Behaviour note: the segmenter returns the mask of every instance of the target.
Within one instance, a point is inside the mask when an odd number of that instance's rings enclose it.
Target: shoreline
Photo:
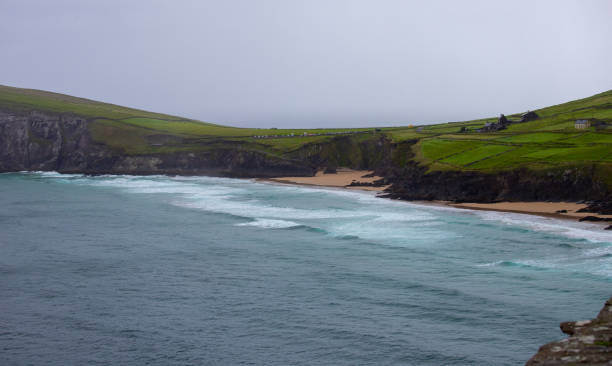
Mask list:
[[[513,213],[568,220],[578,223],[580,218],[587,216],[612,219],[612,215],[607,215],[590,212],[574,212],[577,210],[586,207],[586,204],[571,202],[553,202],[537,201],[482,203],[456,203],[438,200],[427,201],[417,200],[413,201],[397,200],[403,202],[431,206],[445,207],[469,211],[485,211]],[[358,191],[375,195],[380,198],[379,193],[383,193],[388,186],[375,187],[371,186],[347,186],[351,181],[372,182],[383,177],[375,176],[363,178],[363,175],[371,175],[373,171],[361,171],[346,169],[338,169],[338,173],[324,174],[320,171],[314,177],[287,177],[265,178],[242,178],[249,180],[270,184],[290,185],[326,189]],[[597,225],[604,229],[612,225],[612,221],[583,221],[584,224]],[[72,173],[61,173],[54,171],[22,171],[18,172],[2,172],[1,174],[30,173],[45,173],[52,172],[63,175]],[[558,209],[566,209],[568,213],[557,213]],[[332,177],[331,184],[329,179],[320,179],[324,177]],[[171,176],[162,174],[159,176]],[[81,175],[84,173],[76,173]]]
[[[280,183],[294,185],[325,187],[340,188],[352,190],[357,190],[381,192],[388,187],[387,185],[378,187],[372,186],[350,186],[351,182],[356,182],[370,184],[375,181],[384,178],[379,176],[364,176],[373,174],[374,171],[366,170],[338,169],[336,173],[331,173],[327,174],[322,171],[318,171],[315,176],[309,177],[289,177],[267,178],[258,178],[257,181]]]
[[[576,212],[577,210],[588,207],[587,205],[573,202],[555,202],[533,201],[519,201],[517,202],[478,203],[455,203],[449,202],[445,204],[448,206],[463,209],[503,212],[525,214],[564,219],[575,221],[579,221],[579,219],[588,216],[594,216],[602,218],[612,218],[612,215],[605,215],[592,212]],[[594,223],[608,226],[611,222],[601,221],[585,221],[583,222]],[[556,212],[560,210],[568,210],[565,213]]]
[[[482,203],[455,203],[447,201],[405,201],[419,204],[440,206],[468,210],[501,212],[523,214],[560,219],[570,220],[580,223],[579,219],[588,216],[612,219],[612,215],[604,215],[591,212],[575,212],[587,207],[586,204],[571,202],[555,202],[533,201]],[[375,187],[369,186],[347,186],[353,181],[369,183],[382,178],[377,176],[363,178],[363,176],[372,174],[372,171],[362,171],[346,169],[338,169],[337,173],[325,174],[321,171],[312,177],[294,177],[260,178],[255,180],[263,182],[313,187],[343,189],[379,193],[383,192],[388,186]],[[598,224],[604,228],[612,224],[610,221],[585,221],[583,223]],[[561,210],[568,211],[563,214]]]

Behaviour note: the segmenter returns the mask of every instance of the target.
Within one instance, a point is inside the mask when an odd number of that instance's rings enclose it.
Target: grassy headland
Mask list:
[[[313,143],[321,143],[335,138],[340,135],[347,135],[356,141],[383,136],[396,143],[411,141],[406,157],[428,167],[428,171],[444,171],[448,170],[494,172],[518,168],[537,170],[553,167],[590,165],[603,170],[601,176],[608,176],[607,183],[612,187],[612,90],[583,99],[535,110],[540,118],[534,121],[510,124],[506,130],[492,132],[477,132],[486,123],[495,122],[497,117],[468,121],[410,127],[314,129],[235,128],[174,116],[150,112],[44,91],[0,86],[0,110],[16,112],[36,111],[54,114],[73,114],[87,119],[90,133],[95,141],[130,155],[208,150],[230,146],[277,156],[286,156]],[[587,119],[600,126],[579,130],[574,127],[575,119]],[[507,116],[511,121],[518,121],[520,116],[516,114]]]
[[[464,170],[493,171],[521,167],[536,169],[569,164],[600,163],[607,165],[612,163],[612,90],[587,98],[536,110],[540,118],[529,122],[511,124],[507,129],[501,131],[486,133],[475,131],[486,123],[495,121],[495,118],[482,120],[424,126],[420,134],[402,135],[402,138],[414,138],[420,140],[414,149],[419,162],[429,165],[431,170]],[[574,122],[578,119],[587,119],[593,124],[601,124],[585,129],[575,129]],[[510,115],[510,120],[519,120],[519,115]],[[468,132],[459,132],[464,127]]]

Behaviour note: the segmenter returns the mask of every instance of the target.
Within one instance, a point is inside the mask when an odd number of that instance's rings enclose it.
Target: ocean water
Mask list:
[[[0,365],[509,365],[522,365],[541,344],[564,337],[557,328],[560,321],[593,318],[612,293],[612,234],[595,225],[525,215],[453,209],[381,199],[370,193],[269,184],[245,180],[201,177],[127,176],[90,177],[52,173],[0,174]]]

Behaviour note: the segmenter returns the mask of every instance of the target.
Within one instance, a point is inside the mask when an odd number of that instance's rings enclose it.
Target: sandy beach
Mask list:
[[[589,212],[575,212],[581,209],[587,207],[587,205],[578,203],[568,202],[500,202],[496,203],[462,203],[458,204],[452,203],[445,203],[452,207],[480,210],[487,210],[531,214],[561,218],[578,219],[588,216],[595,216],[603,218],[612,218],[612,215],[605,215]],[[568,212],[558,212],[564,210]]]
[[[372,191],[383,191],[387,186],[376,187],[368,186],[348,186],[353,182],[371,183],[383,177],[376,176],[363,178],[364,175],[368,175],[373,173],[373,171],[344,169],[338,169],[336,173],[329,174],[325,174],[321,171],[317,172],[315,176],[309,177],[283,177],[266,179],[266,180],[280,183],[304,185],[342,188]]]
[[[570,219],[578,219],[588,216],[595,216],[605,218],[612,218],[612,215],[605,215],[589,212],[576,212],[586,207],[586,204],[570,202],[508,202],[486,203],[456,203],[440,201],[430,202],[420,202],[418,203],[429,204],[440,204],[452,207],[476,210],[483,210],[529,214],[552,217]],[[348,186],[353,182],[359,182],[370,183],[382,178],[378,176],[368,177],[363,177],[370,174],[374,171],[343,169],[338,169],[337,173],[325,174],[320,170],[315,176],[309,177],[284,177],[265,179],[267,181],[280,183],[313,186],[344,188],[356,190],[377,191],[382,191],[389,186],[374,187],[370,186]]]

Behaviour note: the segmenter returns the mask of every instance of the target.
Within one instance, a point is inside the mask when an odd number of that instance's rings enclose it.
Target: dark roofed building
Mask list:
[[[539,117],[539,116],[536,112],[532,111],[528,111],[522,114],[521,113],[521,117],[520,122],[526,122],[538,119]]]

